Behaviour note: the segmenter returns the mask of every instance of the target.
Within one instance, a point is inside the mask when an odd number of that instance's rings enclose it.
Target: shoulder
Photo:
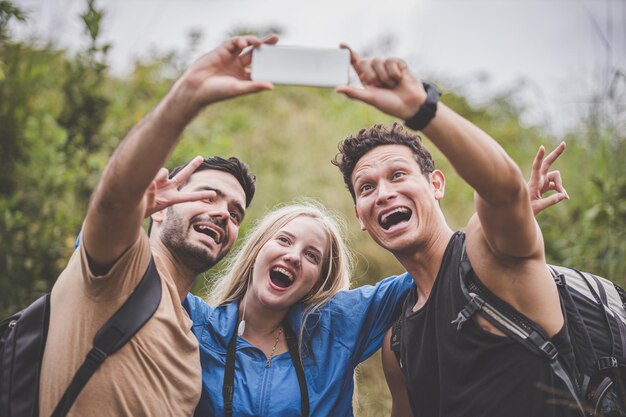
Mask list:
[[[390,276],[381,280],[377,283],[373,285],[369,284],[350,290],[338,292],[331,300],[332,306],[339,306],[352,309],[358,307],[355,302],[371,299],[378,299],[388,297],[401,297],[405,294],[414,286],[414,282],[411,276],[406,272],[399,275]]]
[[[195,324],[207,322],[209,315],[215,310],[203,299],[193,294],[189,293],[183,301],[183,306]]]
[[[151,258],[151,252],[149,240],[146,234],[142,231],[130,247],[120,255],[106,274],[98,275],[91,270],[88,255],[81,241],[55,286],[61,287],[64,285],[82,286],[87,296],[96,301],[107,301],[128,295],[132,292],[145,273]]]
[[[204,299],[189,293],[183,302],[183,306],[189,315],[193,322],[193,331],[203,347],[212,346],[213,349],[225,350],[228,343],[234,332],[238,322],[238,302],[233,302],[216,306],[210,306]]]

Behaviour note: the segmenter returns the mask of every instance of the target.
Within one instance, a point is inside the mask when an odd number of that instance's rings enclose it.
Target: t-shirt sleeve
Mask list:
[[[80,263],[80,275],[85,288],[85,293],[90,297],[96,301],[109,301],[121,297],[126,297],[134,290],[146,271],[150,260],[151,254],[149,239],[146,233],[142,230],[133,244],[123,252],[105,275],[95,275],[90,268],[87,254],[82,239],[79,243],[79,247],[70,260],[70,264],[77,261]]]
[[[332,318],[333,331],[338,333],[334,336],[342,340],[343,344],[351,350],[355,366],[366,359],[378,350],[381,346],[384,334],[398,316],[401,310],[401,305],[410,289],[414,287],[413,279],[406,273],[402,275],[387,278],[374,285],[368,285],[352,290],[339,293],[330,302],[329,307]]]

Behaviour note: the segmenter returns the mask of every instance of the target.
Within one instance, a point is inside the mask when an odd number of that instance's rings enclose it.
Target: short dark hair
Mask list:
[[[235,177],[244,190],[246,201],[246,208],[250,205],[256,190],[256,176],[250,172],[247,164],[235,157],[231,157],[227,159],[222,158],[218,156],[213,156],[204,159],[202,163],[193,173],[205,170],[217,170],[225,172]],[[170,180],[189,163],[173,168],[169,175]],[[148,228],[148,236],[150,234],[153,222],[152,218],[150,217]],[[185,182],[179,185],[178,190],[189,182],[189,177]]]
[[[225,159],[218,156],[211,156],[213,157],[206,158],[198,168],[194,172],[194,173],[205,170],[217,170],[225,172],[235,177],[245,192],[246,202],[246,208],[250,205],[255,193],[255,187],[256,177],[249,171],[249,167],[243,162],[236,157],[232,157]],[[171,179],[187,165],[187,163],[177,167],[170,172],[169,177]],[[189,179],[184,183],[180,184],[179,189],[185,185],[189,180]]]
[[[350,193],[356,203],[356,197],[351,178],[352,173],[358,161],[368,152],[378,146],[396,144],[407,146],[413,152],[416,161],[420,167],[422,172],[426,176],[435,170],[434,162],[431,155],[421,143],[421,138],[417,135],[410,133],[403,129],[402,125],[396,122],[392,126],[388,127],[381,124],[376,124],[369,128],[360,130],[356,135],[351,135],[340,142],[338,146],[339,151],[331,162],[338,167],[343,175],[344,182]]]

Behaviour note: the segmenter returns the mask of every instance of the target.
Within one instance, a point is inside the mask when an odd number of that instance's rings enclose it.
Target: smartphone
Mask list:
[[[254,49],[252,53],[251,74],[251,80],[258,80],[267,81],[277,84],[334,87],[348,84],[349,80],[350,55],[348,49],[334,48],[319,48],[288,46],[263,45]]]

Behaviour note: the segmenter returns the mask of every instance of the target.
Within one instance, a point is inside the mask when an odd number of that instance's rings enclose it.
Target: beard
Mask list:
[[[191,229],[191,225],[195,222],[204,221],[209,221],[215,223],[223,229],[225,234],[222,239],[222,244],[229,241],[227,236],[224,222],[216,219],[199,216],[192,218],[188,224],[170,207],[167,212],[166,220],[164,221],[161,233],[161,239],[166,248],[182,263],[188,268],[198,274],[202,273],[210,269],[216,264],[226,255],[227,252],[222,245],[217,253],[212,253],[210,249],[202,244],[189,242],[188,237]]]

